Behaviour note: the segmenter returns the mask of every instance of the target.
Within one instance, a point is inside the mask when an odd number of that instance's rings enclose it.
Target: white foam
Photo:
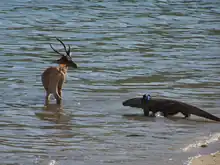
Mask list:
[[[187,146],[182,149],[184,152],[190,151],[190,150],[194,148],[198,148],[202,146],[200,145],[212,143],[218,141],[220,138],[220,133],[216,133],[214,134],[213,134],[207,137],[204,137],[204,139],[196,141],[195,143],[187,145]]]
[[[56,161],[55,160],[51,160],[48,165],[55,165]]]
[[[194,157],[190,157],[188,161],[187,160],[186,165],[191,165],[193,159],[195,159],[201,157],[203,155],[198,155]],[[209,155],[214,155],[218,153],[220,151],[216,151],[218,152],[212,153]]]

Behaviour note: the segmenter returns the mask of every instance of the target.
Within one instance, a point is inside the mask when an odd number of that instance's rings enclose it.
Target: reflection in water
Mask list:
[[[52,127],[55,128],[62,129],[71,129],[70,126],[71,116],[68,115],[64,113],[63,105],[61,104],[47,104],[47,105],[43,107],[43,110],[44,111],[35,113],[36,116],[42,120],[46,120],[55,123]],[[43,127],[48,128],[52,126],[45,126]]]
[[[149,117],[145,116],[142,114],[124,114],[123,117],[127,118],[129,120],[134,120],[150,122],[163,122],[161,121],[162,119],[164,123],[165,122],[171,121],[185,124],[189,124],[204,123],[206,122],[211,123],[216,123],[216,121],[214,121],[206,119],[201,118],[197,117],[199,118],[195,118],[189,117],[191,118],[185,118],[181,116],[172,116],[164,117],[160,115],[157,115],[157,117]]]
[[[141,121],[152,122],[156,122],[156,117],[148,117],[143,115],[135,114],[125,114],[122,116],[129,120],[136,120]]]

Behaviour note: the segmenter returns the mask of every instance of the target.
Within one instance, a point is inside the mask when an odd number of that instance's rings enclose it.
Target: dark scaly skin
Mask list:
[[[179,101],[166,99],[161,99],[153,98],[149,100],[145,100],[144,96],[145,97],[146,97],[145,95],[141,98],[135,98],[129,99],[125,101],[122,103],[124,106],[128,106],[132,107],[139,108],[143,109],[144,113],[145,116],[149,116],[149,113],[152,112],[152,113],[150,116],[155,116],[156,113],[159,112],[165,117],[176,115],[178,113],[182,113],[186,119],[187,118],[190,117],[191,114],[202,117],[204,117],[204,118],[216,121],[220,121],[220,118],[217,117],[209,113],[204,111],[201,109],[196,107]]]

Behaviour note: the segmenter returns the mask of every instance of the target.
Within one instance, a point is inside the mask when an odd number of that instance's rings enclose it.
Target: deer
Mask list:
[[[51,49],[56,53],[62,56],[61,57],[61,58],[57,60],[53,61],[58,64],[60,65],[58,67],[54,67],[52,66],[45,69],[41,76],[41,80],[45,90],[46,91],[45,102],[46,106],[49,102],[50,97],[51,93],[55,98],[56,100],[56,104],[61,104],[62,96],[62,90],[64,82],[66,79],[67,72],[69,67],[77,68],[77,64],[73,62],[72,57],[71,59],[70,45],[68,45],[68,49],[67,49],[65,44],[58,38],[55,39],[60,42],[63,47],[64,47],[65,53],[61,53],[57,50],[50,44]]]

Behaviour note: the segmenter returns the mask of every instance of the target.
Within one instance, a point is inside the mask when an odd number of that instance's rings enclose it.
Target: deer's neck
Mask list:
[[[65,64],[59,64],[59,68],[58,66],[59,71],[63,73],[64,74],[66,74],[68,70],[68,66]]]

